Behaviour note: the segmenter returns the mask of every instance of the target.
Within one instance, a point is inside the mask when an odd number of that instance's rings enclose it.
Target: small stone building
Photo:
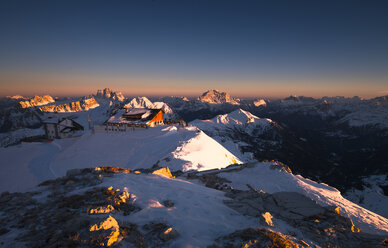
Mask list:
[[[79,132],[84,130],[84,127],[78,123],[71,119],[67,118],[49,118],[43,121],[47,140],[48,139],[56,139],[61,138],[70,137]]]

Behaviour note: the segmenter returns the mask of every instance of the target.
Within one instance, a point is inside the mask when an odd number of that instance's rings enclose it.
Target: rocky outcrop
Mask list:
[[[63,104],[57,105],[51,105],[45,106],[38,108],[43,112],[72,112],[87,111],[87,110],[95,108],[99,106],[98,102],[92,97],[92,98],[82,100]]]
[[[235,248],[262,247],[273,247],[280,248],[284,247],[291,248],[299,248],[304,246],[300,244],[302,242],[294,242],[292,237],[288,235],[284,235],[265,228],[246,228],[248,229],[238,230],[228,235],[218,238],[214,244],[208,248],[215,248],[226,247]]]
[[[0,195],[0,222],[2,226],[0,230],[0,246],[13,247],[109,247],[117,247],[121,242],[130,247],[164,247],[172,240],[180,236],[177,230],[165,223],[157,222],[148,223],[142,226],[118,220],[117,216],[127,216],[141,209],[131,200],[135,197],[126,189],[122,190],[111,187],[99,187],[105,177],[111,177],[118,173],[133,173],[129,170],[115,167],[104,166],[93,169],[76,169],[68,171],[67,176],[52,180],[46,181],[41,184],[37,191],[24,193],[11,193],[5,192]],[[172,201],[165,205],[173,206]],[[18,233],[17,237],[13,233]]]
[[[317,245],[321,247],[383,247],[386,241],[383,236],[376,235],[362,232],[362,230],[353,224],[351,219],[340,214],[337,206],[329,207],[325,207],[321,206],[311,199],[297,192],[279,192],[270,194],[247,185],[250,190],[239,190],[233,189],[225,178],[221,178],[218,174],[224,172],[237,172],[255,165],[251,164],[245,164],[243,165],[231,166],[219,171],[215,170],[206,172],[194,172],[187,174],[187,178],[201,181],[207,187],[224,191],[229,199],[224,201],[224,204],[245,216],[257,218],[259,223],[264,227],[259,229],[251,228],[237,231],[228,235],[218,238],[212,247],[267,247],[262,244],[266,244],[270,247],[305,247]],[[286,223],[302,233],[299,235],[291,235],[286,232],[282,234],[274,232],[266,228],[278,229],[282,227]],[[285,173],[291,173],[291,170],[285,165],[275,161],[270,165],[270,169],[282,171]]]
[[[138,213],[143,205],[137,205],[136,197],[126,186],[121,190],[117,188],[102,186],[107,182],[113,182],[117,173],[133,173],[140,177],[142,173],[152,174],[152,169],[137,171],[115,167],[103,166],[92,169],[78,169],[70,170],[65,177],[43,182],[36,191],[23,193],[1,193],[0,198],[0,246],[11,247],[120,247],[168,247],[181,235],[175,227],[156,219],[141,225],[128,222],[134,213]],[[385,237],[364,233],[352,224],[351,220],[341,215],[332,208],[323,207],[303,195],[293,192],[282,192],[271,194],[254,190],[236,190],[230,188],[219,188],[224,191],[226,199],[224,203],[238,213],[247,216],[247,220],[257,219],[261,226],[235,230],[216,238],[210,248],[221,247],[386,247],[387,241]],[[216,177],[216,173],[206,174],[207,182],[223,183]],[[176,205],[170,200],[166,200],[162,203],[170,211],[179,206],[179,201]],[[231,166],[228,170],[240,170]],[[197,179],[203,177],[198,171]],[[156,178],[145,176],[149,179]],[[104,182],[104,177],[109,179]]]
[[[55,101],[51,96],[47,95],[41,97],[40,96],[36,96],[31,99],[30,99],[26,101],[20,101],[19,103],[22,109],[23,108],[27,108],[31,107],[40,106],[55,102]]]
[[[125,98],[121,92],[119,91],[113,92],[110,88],[106,88],[103,90],[98,90],[96,96],[98,98],[108,99],[114,101],[120,101],[120,102],[124,100]]]
[[[383,236],[374,235],[361,232],[359,228],[355,227],[351,220],[341,215],[333,209],[322,207],[310,199],[296,192],[280,192],[272,194],[268,194],[263,192],[230,190],[226,195],[233,200],[226,200],[225,204],[242,214],[248,216],[259,217],[264,226],[277,226],[278,220],[282,220],[301,231],[304,237],[316,244],[323,247],[364,247],[368,246],[380,247],[384,247],[384,240]],[[219,239],[224,241],[232,238],[239,238],[233,234]],[[290,243],[295,237],[287,239]],[[306,242],[299,240],[300,245]],[[241,246],[231,246],[235,248]],[[238,232],[246,232],[244,230]],[[254,242],[252,239],[248,241]]]
[[[240,100],[232,98],[229,94],[225,92],[221,92],[217,90],[211,89],[201,95],[198,99],[199,101],[208,103],[217,104],[221,104],[226,103],[238,105]]]
[[[255,107],[263,106],[264,108],[267,104],[266,101],[263,99],[258,99],[254,101],[253,104]]]

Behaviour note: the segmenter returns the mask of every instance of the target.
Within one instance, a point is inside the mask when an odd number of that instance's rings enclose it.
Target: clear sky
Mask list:
[[[382,0],[348,1],[328,0],[288,1],[272,0],[262,1],[196,0],[190,1],[146,0],[129,1],[43,0],[2,0],[0,4],[0,96],[22,94],[82,95],[94,93],[99,88],[109,87],[129,95],[173,95],[196,96],[211,88],[229,92],[232,96],[247,97],[284,97],[292,94],[317,97],[342,95],[347,96],[357,95],[368,98],[388,94],[388,1]]]

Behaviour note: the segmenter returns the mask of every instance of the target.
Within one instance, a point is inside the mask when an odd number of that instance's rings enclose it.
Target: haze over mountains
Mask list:
[[[26,192],[17,194],[2,193],[0,197],[1,211],[9,216],[1,219],[5,226],[0,241],[5,247],[62,245],[87,246],[106,244],[139,246],[144,240],[150,247],[167,246],[179,247],[189,245],[204,247],[210,245],[239,247],[255,240],[272,243],[282,239],[292,247],[312,245],[350,247],[364,246],[385,247],[384,238],[388,233],[388,116],[388,96],[369,99],[334,97],[315,98],[291,96],[281,100],[255,99],[238,99],[217,90],[209,90],[194,100],[183,97],[165,97],[149,99],[145,97],[125,98],[121,92],[106,88],[93,95],[77,98],[59,98],[48,96],[25,98],[21,96],[3,98],[0,102],[0,157],[1,191]],[[130,132],[99,132],[94,126],[102,126],[108,118],[124,108],[164,109],[166,123],[176,123]],[[47,142],[42,124],[47,118],[70,118],[83,126],[84,130],[77,136]],[[97,221],[102,225],[104,220],[112,224],[108,233],[94,233],[91,226]],[[46,241],[35,229],[46,230],[53,238]],[[56,226],[64,236],[48,230],[51,226]],[[15,204],[13,210],[5,205],[11,198]],[[97,219],[90,214],[91,208],[99,212]],[[109,195],[125,200],[120,204]],[[41,208],[41,214],[27,210]],[[151,174],[161,169],[163,176]],[[29,217],[24,220],[16,217],[24,214]],[[77,197],[79,203],[75,205],[71,197]],[[43,217],[37,225],[35,215]],[[111,193],[109,186],[120,190]],[[80,239],[70,238],[76,232]],[[16,240],[13,233],[19,233],[20,237]],[[94,203],[91,196],[101,201]],[[64,225],[61,219],[69,219]]]

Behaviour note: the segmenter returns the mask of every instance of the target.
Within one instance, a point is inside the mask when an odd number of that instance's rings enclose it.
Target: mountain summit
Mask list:
[[[108,99],[116,101],[116,100],[122,102],[125,98],[121,92],[119,91],[113,92],[110,88],[106,88],[103,90],[98,90],[96,96],[97,98],[101,98]]]
[[[225,92],[221,92],[217,90],[211,89],[201,95],[198,99],[199,101],[204,102],[215,104],[217,104],[228,103],[237,105],[239,104],[238,99],[236,99],[232,98],[229,94]]]

